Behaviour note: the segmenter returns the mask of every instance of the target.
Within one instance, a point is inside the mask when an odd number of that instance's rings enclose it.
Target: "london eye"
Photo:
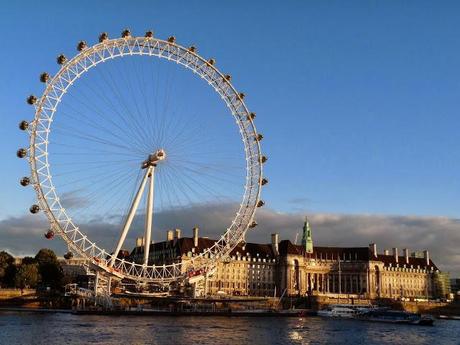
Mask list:
[[[125,29],[119,38],[110,39],[107,33],[102,33],[97,43],[91,46],[82,40],[77,46],[78,53],[71,59],[62,54],[56,58],[60,69],[53,75],[44,73],[39,76],[45,87],[41,96],[30,95],[26,101],[35,108],[32,121],[22,121],[19,127],[30,135],[29,146],[17,150],[17,157],[28,159],[31,174],[20,179],[20,185],[33,187],[39,200],[29,208],[31,213],[45,212],[50,228],[44,236],[49,239],[59,235],[72,253],[87,260],[106,273],[136,281],[166,284],[183,279],[186,273],[180,262],[158,264],[149,259],[150,245],[160,226],[157,215],[167,214],[170,226],[180,226],[186,212],[203,212],[196,219],[206,218],[210,206],[228,205],[231,214],[217,241],[210,247],[190,258],[188,265],[201,274],[210,271],[218,260],[225,259],[245,237],[246,232],[257,225],[255,218],[256,209],[264,204],[260,197],[262,185],[268,183],[261,172],[267,158],[261,154],[262,135],[255,129],[255,113],[248,111],[243,93],[236,90],[229,75],[218,70],[216,60],[203,58],[195,46],[181,46],[173,36],[164,40],[155,37],[150,30],[138,38]],[[143,260],[135,262],[119,253],[131,236],[143,236]]]

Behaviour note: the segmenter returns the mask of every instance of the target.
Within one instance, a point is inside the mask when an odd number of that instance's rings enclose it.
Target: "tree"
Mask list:
[[[16,287],[23,288],[35,288],[40,278],[39,273],[38,264],[22,264],[19,268],[16,274],[15,279]]]
[[[4,251],[0,251],[0,286],[9,286],[13,283],[12,278],[12,273],[14,278],[14,268],[15,270],[14,262],[14,258],[8,253]]]
[[[17,271],[17,266],[14,264],[12,264],[8,266],[5,271],[5,275],[3,279],[3,286],[8,287],[14,287],[15,285],[15,278]]]
[[[32,257],[24,257],[21,262],[23,264],[33,264],[37,263],[36,259]]]
[[[63,274],[62,269],[57,259],[57,257],[53,251],[49,249],[41,249],[35,257],[38,267],[39,273],[41,278],[41,282],[44,286],[48,286],[56,289],[60,288],[62,284]]]
[[[46,263],[54,263],[58,264],[57,256],[55,254],[51,249],[45,249],[40,249],[40,251],[36,254],[35,259],[39,266],[40,265]]]

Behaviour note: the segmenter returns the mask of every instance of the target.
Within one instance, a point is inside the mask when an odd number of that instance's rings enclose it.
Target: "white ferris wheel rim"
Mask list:
[[[242,241],[249,226],[253,221],[260,198],[262,179],[262,165],[263,161],[258,134],[252,116],[243,100],[243,95],[238,93],[228,78],[217,69],[214,65],[197,54],[195,50],[181,46],[170,40],[163,40],[151,37],[128,37],[105,40],[91,47],[86,48],[70,60],[64,63],[58,73],[48,81],[45,90],[36,104],[35,116],[29,131],[30,135],[29,160],[33,185],[38,197],[39,206],[45,213],[50,223],[52,230],[57,232],[71,249],[100,268],[121,278],[127,278],[139,281],[168,283],[184,277],[185,273],[180,262],[166,265],[146,265],[125,261],[116,257],[117,253],[111,254],[91,241],[73,221],[61,203],[52,180],[48,155],[49,136],[54,115],[63,96],[78,78],[92,68],[108,60],[135,55],[146,55],[175,62],[197,74],[209,84],[223,99],[237,123],[244,146],[246,161],[246,180],[243,199],[231,224],[215,244],[190,260],[188,264],[195,269],[210,269],[218,259],[226,257]],[[109,262],[113,259],[114,265],[110,267]]]

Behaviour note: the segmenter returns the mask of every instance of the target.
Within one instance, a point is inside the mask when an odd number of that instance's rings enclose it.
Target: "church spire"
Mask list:
[[[313,253],[313,246],[312,233],[310,225],[306,216],[303,228],[302,245],[305,249],[307,254],[308,253]]]

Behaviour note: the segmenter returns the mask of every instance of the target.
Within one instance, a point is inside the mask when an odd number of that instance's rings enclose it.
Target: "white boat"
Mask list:
[[[429,326],[433,325],[434,320],[432,316],[428,315],[422,315],[414,313],[403,311],[391,310],[387,308],[379,308],[361,313],[356,316],[357,319],[365,321],[379,322],[401,324],[420,325],[425,326]]]
[[[363,305],[341,304],[336,304],[334,305],[330,305],[323,309],[318,311],[316,315],[324,317],[345,318],[353,318],[357,315],[374,308],[374,306],[370,305]]]

